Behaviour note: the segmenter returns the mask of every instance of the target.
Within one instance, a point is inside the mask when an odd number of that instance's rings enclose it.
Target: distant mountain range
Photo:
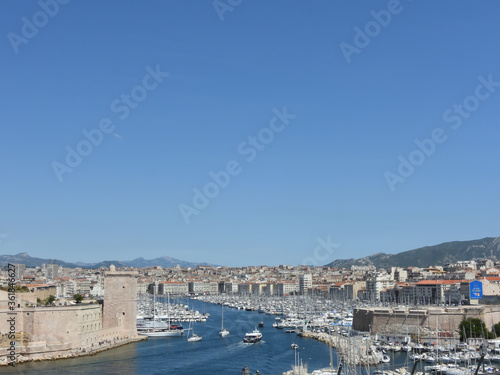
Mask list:
[[[421,267],[437,266],[462,260],[470,260],[478,258],[488,258],[500,260],[500,237],[490,237],[471,241],[460,241],[448,242],[433,246],[428,246],[395,254],[379,253],[357,259],[337,259],[326,266],[341,268],[349,268],[354,265],[364,266],[372,265],[378,268],[402,267],[404,268],[412,266]],[[212,264],[189,262],[165,256],[148,260],[142,257],[129,261],[109,260],[96,263],[85,263],[81,262],[71,263],[56,259],[48,259],[33,257],[24,252],[14,255],[0,255],[0,267],[12,263],[21,263],[29,267],[39,267],[43,264],[57,264],[64,267],[73,268],[79,267],[89,269],[96,269],[102,267],[109,267],[112,263],[117,267],[140,267],[144,268],[158,266],[165,268],[179,265],[183,267],[195,267],[200,264],[208,266]]]
[[[82,263],[84,262],[70,263],[55,259],[47,259],[31,257],[28,253],[25,252],[14,255],[0,255],[0,265],[3,266],[9,263],[21,263],[26,265],[26,267],[41,267],[42,264],[56,264],[64,267],[73,268],[79,267],[89,269],[97,269],[101,267],[109,267],[112,263],[117,267],[142,267],[144,268],[158,266],[166,268],[167,267],[172,267],[179,265],[182,267],[195,267],[198,265],[211,265],[206,263],[196,263],[184,261],[165,256],[149,260],[147,260],[141,257],[130,261],[120,261],[116,260],[104,261],[97,263]]]
[[[448,242],[433,246],[428,246],[395,254],[378,253],[358,259],[338,259],[328,264],[329,267],[348,268],[354,265],[365,266],[372,265],[378,268],[402,267],[404,268],[412,266],[421,267],[437,266],[462,260],[471,260],[477,258],[483,258],[500,259],[500,237],[493,238],[489,237],[477,240]]]

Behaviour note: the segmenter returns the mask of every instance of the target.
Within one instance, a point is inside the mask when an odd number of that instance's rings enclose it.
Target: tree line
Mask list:
[[[477,318],[466,318],[461,321],[458,328],[460,335],[460,340],[465,341],[470,338],[477,338],[492,339],[500,337],[500,322],[493,325],[492,331],[488,330],[485,323],[481,319]]]

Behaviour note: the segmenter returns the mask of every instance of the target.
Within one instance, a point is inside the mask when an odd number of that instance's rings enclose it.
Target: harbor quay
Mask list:
[[[309,331],[301,331],[298,336],[308,338],[312,338],[325,343],[336,349],[336,355],[342,359],[347,365],[356,366],[360,365],[365,366],[373,366],[382,362],[382,356],[378,351],[373,349],[373,341],[371,338],[367,339],[363,336],[356,335],[347,337],[343,335],[338,331],[333,331],[329,333]]]

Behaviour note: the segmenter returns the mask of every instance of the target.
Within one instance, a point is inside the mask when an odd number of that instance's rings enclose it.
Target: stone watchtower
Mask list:
[[[123,336],[127,336],[131,338],[137,337],[136,322],[137,310],[137,271],[116,271],[114,265],[110,265],[110,271],[104,271],[104,289],[103,312],[103,328],[116,328],[121,332]]]

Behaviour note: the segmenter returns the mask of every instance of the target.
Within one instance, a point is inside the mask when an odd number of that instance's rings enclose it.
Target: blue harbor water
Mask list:
[[[287,333],[282,329],[272,328],[275,316],[224,307],[224,326],[229,329],[230,335],[224,338],[218,336],[221,326],[221,306],[197,301],[181,301],[202,313],[209,312],[211,317],[205,322],[194,323],[194,332],[203,337],[202,341],[189,343],[186,338],[187,332],[182,337],[150,338],[146,341],[130,344],[92,356],[54,361],[20,364],[15,367],[1,368],[0,373],[25,374],[35,375],[42,374],[111,374],[128,375],[139,374],[158,375],[162,374],[203,375],[218,374],[237,375],[241,374],[241,370],[246,364],[254,374],[257,369],[263,375],[277,375],[289,370],[294,363],[295,352],[290,346],[294,342],[299,345],[298,352],[302,361],[308,365],[310,372],[316,369],[328,367],[330,362],[330,351],[327,345],[312,339],[302,338],[292,333]],[[262,319],[265,327],[259,328],[263,335],[263,340],[256,344],[244,344],[242,339],[246,332],[251,332]],[[184,328],[188,328],[188,323],[183,323]],[[401,358],[397,358],[395,362],[402,362]],[[334,352],[334,366],[337,366]],[[396,357],[404,357],[400,353]]]

